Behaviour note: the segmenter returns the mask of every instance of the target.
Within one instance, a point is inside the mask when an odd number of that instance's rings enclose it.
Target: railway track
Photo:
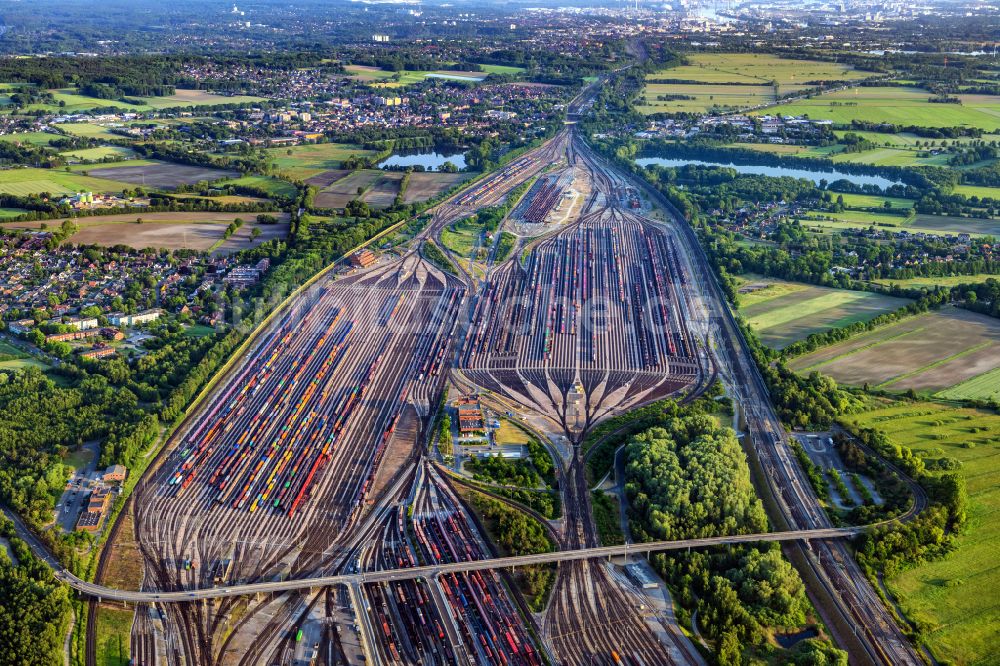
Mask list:
[[[230,651],[241,651],[239,664],[285,662],[295,650],[293,630],[330,602],[331,585],[358,586],[378,663],[538,663],[548,647],[562,663],[684,663],[698,660],[688,643],[662,644],[637,609],[637,600],[599,559],[621,551],[598,548],[579,446],[561,474],[564,515],[559,554],[535,558],[489,559],[489,551],[452,492],[432,468],[418,467],[415,479],[397,478],[381,497],[372,496],[373,483],[388,450],[417,450],[448,370],[554,421],[577,445],[588,430],[608,416],[687,389],[698,390],[716,370],[700,350],[692,292],[714,280],[691,247],[691,232],[684,225],[664,226],[628,209],[629,177],[606,167],[569,130],[440,206],[414,246],[482,206],[493,205],[548,164],[562,160],[588,173],[594,188],[580,217],[528,245],[524,264],[515,256],[491,270],[481,286],[466,272],[456,278],[431,266],[412,250],[395,260],[319,282],[264,335],[173,443],[136,495],[136,526],[146,574],[133,631],[133,653],[158,664],[161,650],[170,664],[224,664]],[[809,499],[800,471],[782,452],[779,428],[737,336],[717,312],[711,321],[724,335],[728,383],[751,393],[750,433],[766,471],[786,484],[774,490],[795,529],[782,534],[632,547],[634,551],[748,541],[811,539],[814,569],[846,607],[847,617],[873,622],[872,643],[887,629],[876,611],[853,610],[879,600],[851,574],[852,561],[843,546],[829,541],[858,531],[831,529]],[[539,644],[495,567],[561,561],[554,594],[540,629],[547,645]],[[419,421],[421,436],[402,439],[395,427],[404,414]],[[88,594],[128,597],[60,575]],[[323,645],[332,660],[339,654],[339,643],[327,628]],[[399,513],[406,486],[413,518]],[[456,331],[465,327],[461,347],[451,344]],[[245,603],[234,627],[226,619]]]
[[[462,378],[556,422],[571,441],[579,443],[589,428],[610,415],[674,393],[688,386],[698,387],[706,375],[684,321],[687,281],[678,264],[675,241],[670,235],[619,208],[624,181],[595,167],[594,159],[579,150],[571,136],[564,147],[568,167],[586,171],[592,191],[579,217],[524,247],[525,261],[513,258],[493,270],[473,302],[470,327],[456,364]],[[624,592],[602,563],[588,560],[561,564],[543,631],[558,660],[567,663],[612,663],[612,656],[636,663],[670,663],[672,654],[688,654],[687,660],[698,663],[689,644],[678,644],[670,654],[636,611],[637,600]],[[564,514],[560,545],[564,548],[588,548],[597,544],[580,450],[575,449],[562,483]],[[543,186],[533,193],[544,200],[522,202],[527,211],[544,210],[554,193]]]
[[[665,198],[639,179],[629,180],[671,216],[691,262],[693,278],[701,284],[712,307],[712,324],[726,360],[720,364],[726,382],[744,408],[744,417],[752,448],[761,464],[763,486],[767,491],[772,517],[780,529],[820,529],[830,524],[792,452],[782,425],[774,412],[767,390],[693,230]],[[917,666],[923,663],[860,569],[847,547],[840,543],[818,543],[810,547],[792,545],[790,552],[797,567],[804,572],[814,603],[834,632],[839,644],[850,648],[851,656],[860,663]]]
[[[397,422],[407,405],[424,405],[424,414],[439,390],[452,329],[463,295],[463,285],[410,254],[390,264],[318,284],[307,308],[295,308],[276,323],[175,448],[138,502],[137,523],[151,589],[197,588],[209,584],[223,561],[231,578],[246,580],[316,570],[334,561],[340,535],[347,533],[365,505],[383,455],[393,442]],[[186,642],[182,651],[192,663],[211,663],[217,651],[218,620],[199,608],[176,611]],[[231,609],[225,606],[215,616],[223,616]]]
[[[200,589],[232,581],[255,581],[334,572],[351,551],[361,529],[360,522],[374,500],[373,487],[387,450],[414,451],[438,398],[452,350],[451,342],[471,279],[466,275],[455,278],[435,269],[413,252],[363,271],[333,275],[318,282],[273,323],[216,390],[210,402],[183,426],[135,495],[137,533],[145,565],[144,590]],[[216,664],[237,647],[247,652],[239,663],[261,663],[267,653],[279,657],[290,649],[287,629],[296,623],[302,609],[314,608],[318,595],[306,603],[296,594],[251,601],[233,628],[227,618],[238,609],[236,599],[224,598],[212,609],[191,602],[157,609],[166,615],[159,624],[139,616],[133,634],[133,653],[151,659],[161,634],[171,637],[166,653],[169,663]],[[566,137],[525,155],[436,208],[432,222],[417,237],[422,239],[481,207],[501,202],[508,192],[549,163]],[[237,640],[248,631],[259,635],[250,644]],[[401,421],[408,423],[406,437],[395,429]],[[92,628],[87,653],[94,659]]]

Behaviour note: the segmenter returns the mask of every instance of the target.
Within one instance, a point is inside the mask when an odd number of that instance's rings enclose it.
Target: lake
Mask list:
[[[464,153],[444,154],[431,150],[406,150],[394,154],[378,164],[378,167],[390,166],[395,167],[422,166],[427,170],[436,170],[447,161],[462,169],[466,166]]]
[[[901,183],[880,176],[851,174],[831,169],[821,169],[813,170],[801,168],[792,168],[769,165],[751,165],[656,157],[637,158],[635,162],[644,168],[654,164],[666,167],[682,167],[688,165],[726,167],[731,168],[742,174],[750,174],[771,176],[775,177],[786,176],[811,180],[818,185],[823,178],[828,182],[843,179],[858,185],[875,185],[883,189]]]

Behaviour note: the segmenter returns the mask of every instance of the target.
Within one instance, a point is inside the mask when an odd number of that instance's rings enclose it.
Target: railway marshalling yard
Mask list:
[[[184,590],[481,560],[495,556],[480,525],[433,461],[435,418],[443,389],[479,393],[495,407],[516,409],[550,438],[562,495],[563,517],[545,527],[561,550],[598,546],[580,444],[587,431],[607,417],[669,395],[697,393],[717,376],[716,353],[725,353],[732,368],[722,379],[744,385],[748,427],[771,475],[790,479],[783,500],[793,528],[825,527],[809,503],[816,503],[773,438],[763,432],[775,418],[765,408],[736,346],[713,352],[706,339],[718,332],[719,318],[706,290],[707,272],[680,229],[645,217],[646,204],[625,178],[599,163],[571,129],[477,182],[434,209],[430,223],[408,245],[364,268],[336,268],[302,293],[271,321],[168,445],[133,495],[136,539],[143,559],[143,591]],[[323,663],[631,664],[704,663],[687,638],[657,615],[639,611],[644,600],[601,560],[562,561],[545,611],[531,614],[504,571],[448,571],[434,576],[167,604],[139,603],[131,630],[131,655],[140,664],[221,664]],[[503,203],[512,190],[545,172],[558,178],[571,171],[585,201],[537,236],[519,236],[509,258],[495,263],[498,233],[473,276],[463,268],[448,273],[426,259],[420,249],[449,226],[485,207]],[[828,559],[826,565],[842,571],[837,587],[868,585],[856,570]],[[863,605],[872,598],[859,587],[845,603]],[[514,209],[543,215],[532,200]],[[518,220],[506,219],[503,229],[517,230]]]

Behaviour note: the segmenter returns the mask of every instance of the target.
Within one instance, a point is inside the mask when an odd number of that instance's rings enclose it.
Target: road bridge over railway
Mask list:
[[[557,551],[537,554],[346,574],[175,591],[136,591],[120,590],[82,580],[63,568],[54,572],[55,577],[85,595],[107,601],[158,603],[174,603],[248,595],[278,593],[345,584],[394,581],[418,578],[432,578],[442,573],[471,571],[600,558],[743,543],[821,540],[853,537],[869,528],[849,527],[791,531],[652,542]]]

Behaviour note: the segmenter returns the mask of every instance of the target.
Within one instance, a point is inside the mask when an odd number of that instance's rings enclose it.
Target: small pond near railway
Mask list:
[[[400,150],[381,162],[377,166],[381,168],[386,166],[403,168],[413,166],[421,166],[428,171],[437,171],[446,162],[451,162],[460,170],[466,167],[465,157],[463,153],[446,154],[440,153],[432,149],[418,149],[414,150]]]

